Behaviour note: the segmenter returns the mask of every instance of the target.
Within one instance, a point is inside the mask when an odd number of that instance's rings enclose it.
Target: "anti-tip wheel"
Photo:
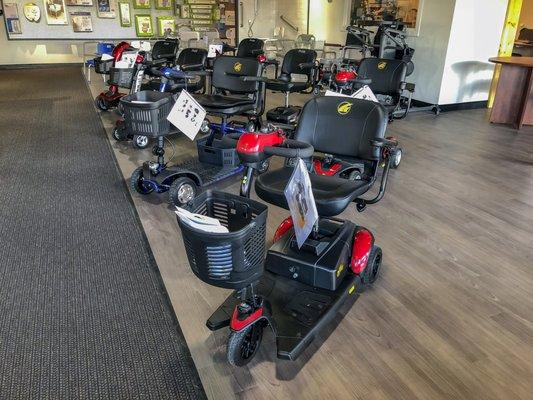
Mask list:
[[[146,195],[152,192],[153,192],[153,188],[146,185],[143,181],[143,167],[141,166],[134,170],[130,179],[130,186],[132,190],[140,194]]]
[[[168,192],[169,194],[169,202],[173,205],[180,207],[182,207],[186,205],[193,200],[196,196],[198,191],[198,187],[195,182],[191,179],[187,177],[180,177],[175,180],[171,185]]]
[[[262,322],[258,321],[247,327],[239,331],[231,331],[227,345],[227,357],[229,364],[239,367],[246,365],[251,361],[259,349],[262,339],[264,327]]]
[[[138,149],[144,149],[148,147],[150,143],[150,141],[148,137],[143,135],[134,135],[133,138],[133,146]]]

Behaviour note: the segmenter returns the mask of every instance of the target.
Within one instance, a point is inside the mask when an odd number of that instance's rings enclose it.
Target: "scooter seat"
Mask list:
[[[273,91],[284,92],[289,92],[291,93],[296,92],[300,92],[306,90],[311,86],[309,82],[290,82],[282,80],[276,79],[271,79],[266,82],[266,88]]]
[[[368,181],[361,180],[355,181],[332,176],[326,176],[310,174],[310,178],[318,213],[320,216],[327,217],[337,216],[345,210],[354,199],[363,194],[369,189],[371,185]],[[288,209],[288,205],[284,193],[285,188],[293,172],[292,168],[286,167],[264,173],[258,176],[255,186],[257,195],[263,200],[269,203],[283,208]]]
[[[168,83],[165,89],[165,92],[172,93],[176,93],[184,89],[191,93],[193,93],[202,90],[204,84],[200,81],[201,82],[184,83],[186,82],[176,82]],[[154,79],[141,85],[141,90],[159,91],[161,82],[160,83],[160,79]]]
[[[223,111],[230,113],[247,111],[255,108],[255,100],[251,98],[243,96],[227,96],[216,94],[203,94],[201,95],[195,95],[195,99],[204,107],[207,109],[213,109],[220,112]]]

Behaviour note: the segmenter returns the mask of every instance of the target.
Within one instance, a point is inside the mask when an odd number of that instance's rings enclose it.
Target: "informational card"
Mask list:
[[[377,98],[369,86],[367,84],[351,95],[344,94],[329,90],[325,91],[325,96],[329,96],[344,97],[359,99],[371,101],[378,103],[379,102]]]
[[[213,44],[209,45],[209,46],[207,58],[214,58],[217,56],[217,52],[218,54],[222,54],[223,46],[222,44]]]
[[[196,101],[192,95],[185,90],[182,90],[176,102],[167,117],[167,119],[171,124],[175,126],[188,137],[192,140],[194,140],[200,129],[202,123],[206,116],[206,110]]]
[[[309,174],[305,162],[299,158],[292,175],[284,191],[294,225],[294,229],[298,246],[300,249],[311,233],[314,225],[318,219],[318,214],[312,190]]]

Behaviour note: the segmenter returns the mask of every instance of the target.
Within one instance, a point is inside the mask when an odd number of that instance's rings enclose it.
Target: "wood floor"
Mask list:
[[[271,334],[266,337],[260,353],[248,368],[236,369],[226,365],[224,348],[227,332],[211,333],[204,322],[229,292],[202,284],[190,271],[175,217],[164,198],[134,196],[134,201],[150,242],[176,313],[209,398],[214,399],[481,399],[533,399],[533,128],[525,128],[519,133],[509,128],[489,124],[486,109],[445,113],[438,117],[428,113],[416,113],[391,125],[387,133],[398,137],[405,152],[401,168],[392,172],[388,191],[383,201],[360,214],[352,207],[341,216],[372,230],[384,253],[383,274],[373,289],[365,292],[332,333],[323,337],[321,348],[314,345],[295,363],[276,361]],[[134,150],[129,143],[116,143],[110,139],[124,176],[128,178],[135,167],[149,157],[149,151]],[[268,238],[287,213],[270,205],[269,210]],[[185,138],[177,138],[177,155],[194,154],[194,146]],[[101,114],[109,133],[116,114]],[[95,77],[91,89],[96,94],[102,87],[102,81]],[[269,97],[269,106],[283,104],[278,95]],[[236,193],[238,184],[234,183],[226,188]],[[295,95],[293,103],[303,101],[303,95]]]

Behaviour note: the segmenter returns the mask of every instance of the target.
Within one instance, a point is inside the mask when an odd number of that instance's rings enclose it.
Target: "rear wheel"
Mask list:
[[[402,148],[397,148],[392,156],[391,163],[391,168],[396,169],[400,166],[401,160],[402,160],[403,152]]]
[[[148,147],[150,143],[149,139],[147,136],[141,135],[134,135],[133,138],[133,144],[135,148],[140,149],[144,149]]]
[[[181,207],[186,205],[196,197],[198,189],[198,187],[195,182],[191,179],[186,177],[180,177],[175,180],[171,185],[169,189],[169,199],[170,203],[176,206]]]
[[[114,129],[112,134],[113,138],[117,141],[124,141],[128,139],[128,136],[124,122],[120,124],[117,124],[117,125]]]
[[[95,104],[97,108],[103,111],[108,111],[109,107],[108,102],[101,96],[97,96],[95,100]]]
[[[248,364],[253,358],[259,349],[263,334],[264,327],[261,321],[259,321],[239,331],[231,331],[227,345],[227,357],[228,361],[231,365],[239,367]]]
[[[381,248],[377,246],[373,246],[373,247],[370,253],[368,261],[367,266],[363,272],[361,278],[362,282],[365,286],[369,286],[373,284],[377,280],[379,273],[381,269],[382,259],[382,252]]]
[[[140,194],[146,195],[152,192],[153,192],[153,188],[152,188],[144,183],[143,171],[143,167],[141,166],[136,169],[133,173],[130,179],[130,186],[132,190]]]

